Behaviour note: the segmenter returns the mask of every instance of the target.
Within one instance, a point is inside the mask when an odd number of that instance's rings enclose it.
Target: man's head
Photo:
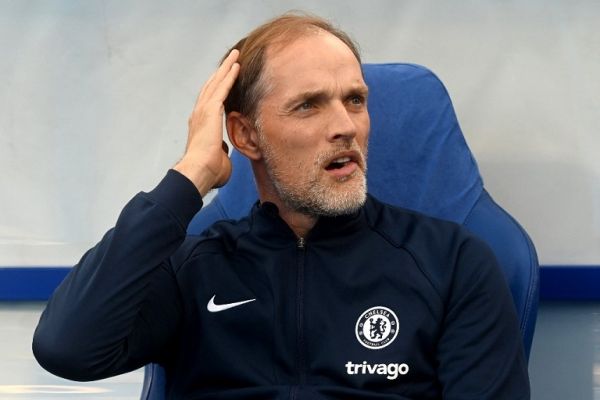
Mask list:
[[[270,201],[294,211],[309,215],[339,215],[354,211],[363,204],[366,196],[366,150],[369,127],[369,119],[366,106],[367,88],[364,82],[358,52],[348,36],[317,17],[287,14],[260,27],[236,45],[239,50],[240,75],[225,104],[228,129],[232,143],[252,161],[261,200]]]
[[[264,68],[266,60],[266,51],[268,47],[276,51],[296,40],[319,31],[328,32],[342,41],[353,53],[358,63],[361,64],[360,54],[357,46],[347,34],[333,26],[330,22],[319,17],[306,14],[294,13],[288,13],[271,20],[253,30],[250,34],[239,41],[228,51],[224,58],[234,49],[240,50],[237,62],[241,65],[238,77],[225,102],[225,112],[236,111],[251,118],[256,117],[256,108],[262,97],[269,88],[268,81],[264,79]]]

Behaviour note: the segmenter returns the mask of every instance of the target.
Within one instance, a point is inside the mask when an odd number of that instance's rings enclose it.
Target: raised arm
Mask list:
[[[133,370],[149,362],[163,360],[180,325],[181,301],[170,258],[176,251],[182,251],[181,246],[185,239],[187,226],[202,204],[202,198],[211,188],[225,184],[231,173],[231,165],[222,144],[223,102],[237,76],[239,67],[236,61],[238,53],[233,50],[201,90],[189,122],[188,143],[183,157],[153,191],[136,195],[123,209],[114,228],[107,232],[101,241],[86,253],[54,293],[41,317],[33,339],[34,356],[44,368],[57,375],[74,380],[89,380],[100,379]]]

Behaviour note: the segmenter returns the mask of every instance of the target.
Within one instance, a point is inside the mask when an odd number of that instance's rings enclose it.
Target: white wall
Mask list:
[[[489,191],[500,203],[521,221],[536,243],[542,264],[600,264],[600,28],[600,1],[361,1],[165,1],[16,1],[0,0],[0,205],[0,265],[71,265],[113,224],[122,206],[135,192],[151,189],[182,153],[187,133],[187,119],[198,91],[225,50],[261,22],[284,11],[301,8],[332,19],[359,41],[366,62],[405,61],[423,64],[434,70],[448,86],[465,134],[477,158]]]

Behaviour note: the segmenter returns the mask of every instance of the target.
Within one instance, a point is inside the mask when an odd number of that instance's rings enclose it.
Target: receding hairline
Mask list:
[[[287,46],[289,46],[299,41],[316,36],[328,36],[337,40],[348,48],[358,63],[361,64],[361,60],[353,48],[349,46],[346,42],[332,32],[317,26],[312,25],[310,26],[306,26],[303,33],[297,32],[286,32],[279,38],[268,43],[264,51],[265,61],[267,61],[269,57],[273,57],[273,52],[277,52]]]
[[[271,56],[281,48],[303,38],[315,35],[328,34],[340,40],[352,52],[362,72],[360,52],[358,44],[353,41],[349,34],[335,26],[331,21],[306,12],[292,11],[271,19],[256,28],[229,50],[237,49],[241,52],[238,61],[240,65],[240,72],[237,80],[225,103],[226,112],[233,111],[238,111],[250,117],[254,116],[257,107],[269,86],[265,78],[265,69]]]
[[[274,60],[286,46],[291,46],[300,41],[320,36],[327,36],[337,41],[341,44],[353,55],[359,69],[362,75],[362,66],[360,62],[356,57],[353,50],[345,42],[335,35],[330,32],[319,27],[314,27],[314,29],[307,29],[307,34],[300,36],[294,36],[291,41],[287,41],[283,38],[280,39],[271,43],[266,47],[263,55],[264,61],[259,79],[264,88],[263,96],[267,94],[270,89],[272,89],[271,79],[273,58]],[[356,83],[357,89],[360,85]]]

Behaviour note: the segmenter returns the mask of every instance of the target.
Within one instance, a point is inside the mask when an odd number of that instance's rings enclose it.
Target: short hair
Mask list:
[[[231,48],[223,59],[234,49],[238,49],[240,53],[237,61],[240,65],[239,75],[224,103],[226,113],[236,111],[250,118],[256,122],[258,104],[268,89],[268,82],[264,81],[264,70],[267,49],[275,45],[285,45],[293,41],[322,30],[334,35],[349,47],[361,66],[361,59],[358,47],[349,35],[332,25],[329,21],[314,15],[302,12],[288,12],[265,23],[255,29]]]

